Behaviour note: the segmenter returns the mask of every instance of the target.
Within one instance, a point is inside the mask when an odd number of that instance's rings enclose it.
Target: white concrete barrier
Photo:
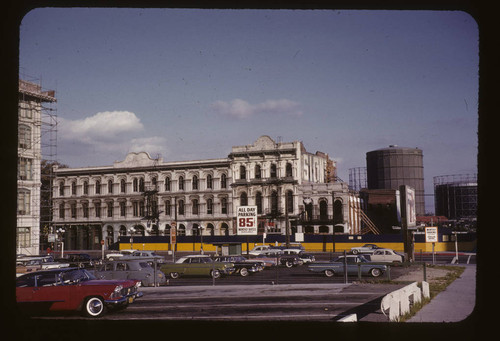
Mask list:
[[[357,315],[355,314],[349,314],[351,315],[347,315],[342,318],[337,321],[339,322],[357,322]]]
[[[412,283],[404,287],[385,295],[381,302],[381,309],[384,315],[391,321],[399,321],[400,317],[410,311],[410,306],[421,301],[422,297],[422,292],[425,297],[429,297],[429,286],[427,282],[423,281],[422,284],[422,289],[419,288],[417,282]]]

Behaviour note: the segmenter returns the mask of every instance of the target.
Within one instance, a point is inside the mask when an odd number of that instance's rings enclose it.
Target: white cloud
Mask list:
[[[143,125],[134,113],[127,111],[108,111],[104,112],[100,112],[92,116],[79,120],[70,120],[59,118],[59,128],[61,139],[75,140],[86,143],[94,144],[99,141],[104,141],[115,140],[118,135],[122,135],[136,133],[144,129]]]
[[[144,151],[149,153],[151,157],[155,158],[159,153],[162,157],[168,154],[168,150],[166,148],[166,140],[164,137],[156,136],[151,137],[135,138],[131,140],[131,143],[129,148],[129,152],[140,152]]]
[[[214,112],[227,116],[242,119],[261,114],[282,114],[296,116],[302,115],[302,111],[300,109],[300,104],[296,102],[287,99],[269,100],[256,104],[251,104],[244,100],[240,99],[235,99],[230,102],[218,101],[212,103],[211,107]]]

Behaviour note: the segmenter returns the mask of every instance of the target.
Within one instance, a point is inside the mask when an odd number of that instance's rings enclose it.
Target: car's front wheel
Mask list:
[[[106,309],[103,299],[99,297],[90,297],[85,301],[83,312],[85,316],[92,317],[99,317],[103,315],[105,313]]]
[[[172,272],[169,274],[172,279],[175,279],[179,278],[179,273],[175,272]]]
[[[370,274],[372,277],[376,277],[380,276],[382,272],[381,271],[380,269],[374,268],[370,270]]]
[[[221,275],[220,271],[216,270],[214,270],[210,272],[211,277],[215,278],[219,278]]]
[[[355,249],[353,251],[352,249],[352,254],[356,255],[356,253],[357,255],[359,251]]]
[[[240,271],[240,275],[244,277],[248,276],[249,272],[247,268],[241,268]]]
[[[324,271],[324,273],[326,277],[330,277],[334,276],[334,271],[330,269],[328,269]]]

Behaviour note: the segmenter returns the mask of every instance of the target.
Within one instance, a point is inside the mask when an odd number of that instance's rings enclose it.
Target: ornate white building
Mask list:
[[[334,224],[336,233],[359,233],[359,200],[355,194],[349,192],[346,184],[339,182],[327,183],[328,174],[335,166],[325,153],[307,153],[301,141],[277,143],[268,136],[262,136],[253,144],[233,147],[227,158],[188,161],[166,162],[161,159],[154,159],[144,152],[128,154],[125,159],[110,166],[78,168],[54,168],[53,198],[54,220],[55,228],[63,227],[65,244],[68,249],[99,249],[101,239],[108,245],[117,241],[119,236],[130,235],[169,235],[172,226],[176,226],[177,235],[236,235],[235,219],[238,206],[257,205],[259,221],[259,234],[270,233],[285,234],[289,225],[288,233],[332,233]]]

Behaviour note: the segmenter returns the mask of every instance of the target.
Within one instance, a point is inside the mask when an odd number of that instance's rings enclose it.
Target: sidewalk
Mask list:
[[[466,319],[468,315],[472,313],[476,302],[476,264],[472,265],[464,265],[465,269],[461,276],[450,284],[445,290],[441,292],[413,316],[408,322],[458,322]]]

